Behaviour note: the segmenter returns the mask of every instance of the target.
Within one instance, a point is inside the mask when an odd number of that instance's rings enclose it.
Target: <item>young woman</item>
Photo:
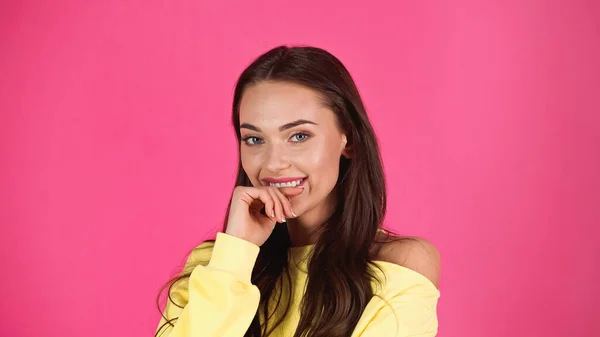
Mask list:
[[[337,58],[324,50],[312,47],[282,47],[271,49],[257,59],[240,75],[234,94],[232,120],[239,144],[239,162],[237,178],[223,229],[214,240],[205,242],[192,251],[181,275],[169,281],[161,290],[168,288],[169,297],[155,336],[234,337],[250,336],[329,337],[434,336],[437,332],[437,302],[440,294],[437,288],[440,264],[438,251],[432,244],[421,238],[396,236],[381,228],[386,208],[385,180],[377,142],[357,89],[348,71]]]

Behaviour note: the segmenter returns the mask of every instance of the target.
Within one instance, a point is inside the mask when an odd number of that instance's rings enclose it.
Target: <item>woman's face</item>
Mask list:
[[[305,178],[302,183],[303,189],[301,193],[290,198],[292,208],[298,219],[306,224],[318,224],[323,221],[335,201],[335,197],[331,193],[338,179],[340,155],[345,154],[346,137],[338,127],[334,113],[323,105],[319,95],[308,87],[286,82],[263,81],[246,89],[240,104],[241,162],[244,170],[254,186],[269,186],[269,179],[294,180],[300,178]]]

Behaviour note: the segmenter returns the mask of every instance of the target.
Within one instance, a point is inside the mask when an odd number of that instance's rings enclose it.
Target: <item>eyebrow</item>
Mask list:
[[[287,123],[279,127],[280,132],[300,125],[307,124],[317,125],[317,124],[311,121],[301,119],[288,123]],[[245,123],[244,123],[240,125],[240,129],[243,128],[256,131],[261,133],[261,129],[251,124]]]

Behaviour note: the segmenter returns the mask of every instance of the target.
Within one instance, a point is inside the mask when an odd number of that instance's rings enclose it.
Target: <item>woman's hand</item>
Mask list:
[[[277,188],[272,186],[256,187],[237,186],[233,191],[227,225],[226,233],[246,240],[260,247],[268,238],[271,234],[277,222],[285,222],[285,218],[291,218],[296,217],[291,208],[291,204],[288,198]],[[264,214],[260,211],[264,208]]]

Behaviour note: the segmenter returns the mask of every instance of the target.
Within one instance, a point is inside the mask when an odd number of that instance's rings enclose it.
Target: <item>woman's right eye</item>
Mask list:
[[[252,136],[248,136],[248,137],[243,138],[243,141],[248,145],[255,145],[259,144],[262,140],[260,138]]]

